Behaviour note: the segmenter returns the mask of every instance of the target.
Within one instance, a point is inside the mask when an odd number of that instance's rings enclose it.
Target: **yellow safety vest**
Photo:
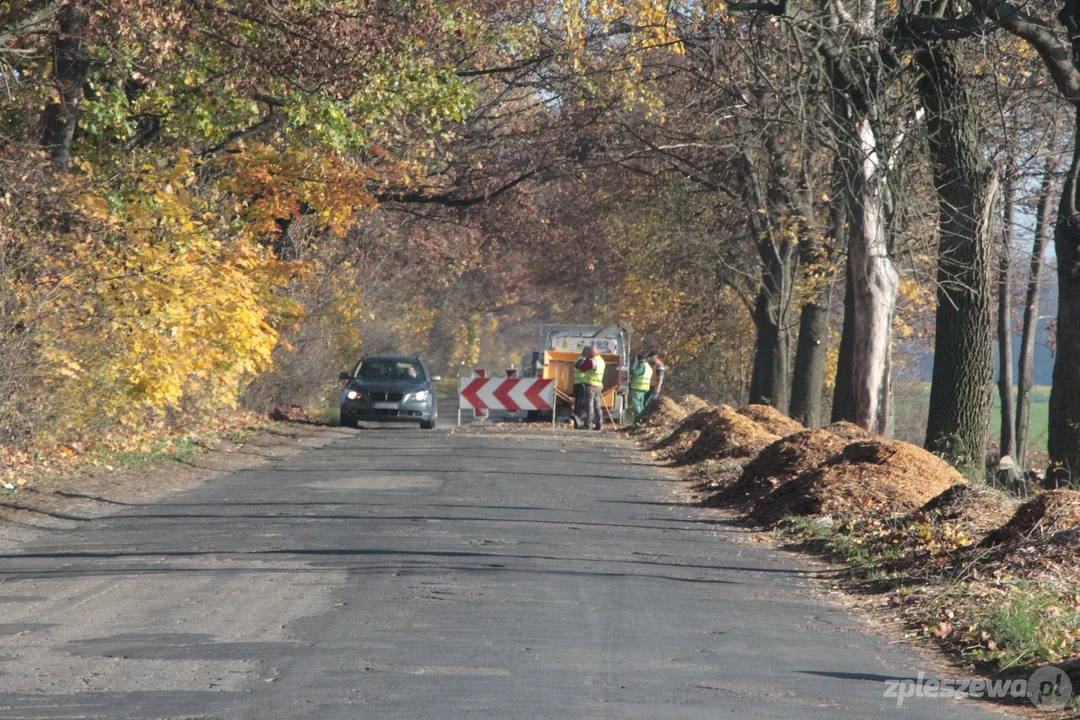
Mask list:
[[[648,391],[651,386],[651,382],[653,374],[653,369],[648,362],[643,362],[644,369],[641,374],[632,376],[630,387],[631,390],[640,391]]]
[[[590,386],[602,386],[606,363],[599,355],[591,359],[593,367],[583,374],[583,383]]]
[[[584,383],[584,375],[586,374],[579,370],[575,365],[573,376],[573,385],[579,385]]]

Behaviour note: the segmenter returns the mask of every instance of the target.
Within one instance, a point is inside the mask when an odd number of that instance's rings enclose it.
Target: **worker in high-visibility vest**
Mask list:
[[[588,345],[582,349],[581,354],[575,363],[573,375],[573,390],[574,414],[576,417],[583,405],[583,394],[584,380],[583,382],[584,372],[578,367],[587,360],[587,355]]]
[[[630,404],[631,410],[635,417],[640,416],[644,409],[646,397],[650,391],[653,374],[653,367],[647,360],[646,353],[642,353],[637,356],[637,363],[630,371]]]
[[[651,386],[645,404],[647,406],[658,399],[661,393],[666,373],[666,368],[658,350],[653,350],[648,353],[647,362],[653,367],[653,374],[651,380]]]
[[[582,400],[581,407],[575,410],[574,426],[579,429],[589,429],[600,430],[602,425],[602,400],[603,380],[606,367],[606,363],[594,347],[590,346],[585,349],[585,358],[578,361],[577,367],[583,374]]]

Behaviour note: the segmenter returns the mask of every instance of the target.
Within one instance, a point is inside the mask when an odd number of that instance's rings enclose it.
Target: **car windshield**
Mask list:
[[[412,361],[402,361],[378,359],[362,360],[356,372],[356,377],[364,379],[377,380],[424,380],[424,374],[420,364]]]

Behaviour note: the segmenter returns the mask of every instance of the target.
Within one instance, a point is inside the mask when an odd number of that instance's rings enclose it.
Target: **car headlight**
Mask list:
[[[350,400],[354,400],[360,397],[360,393],[355,390],[350,389],[345,392],[345,397]]]
[[[405,396],[405,401],[413,401],[422,402],[427,400],[429,392],[425,390],[412,393]]]

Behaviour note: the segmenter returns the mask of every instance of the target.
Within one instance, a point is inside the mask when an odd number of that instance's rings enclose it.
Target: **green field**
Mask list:
[[[1028,444],[1029,452],[1045,453],[1047,449],[1049,418],[1049,386],[1035,386],[1032,391],[1029,426],[1029,439]],[[1000,395],[995,391],[990,430],[991,439],[996,439],[1000,433]]]
[[[894,436],[905,441],[921,445],[925,437],[926,420],[929,404],[929,383],[900,383],[894,389]],[[1049,386],[1037,386],[1033,388],[1030,414],[1028,452],[1037,455],[1046,453],[1047,447],[1049,417]],[[1000,431],[1000,397],[995,388],[994,395],[994,404],[989,431],[990,443],[996,447]]]

